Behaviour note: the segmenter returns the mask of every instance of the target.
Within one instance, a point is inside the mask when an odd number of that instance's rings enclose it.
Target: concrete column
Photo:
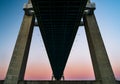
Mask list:
[[[101,36],[97,23],[96,19],[94,14],[90,15],[84,15],[83,21],[84,20],[85,29],[86,33],[89,46],[91,56],[94,69],[95,76],[97,81],[101,81],[102,83],[103,84],[116,84],[113,72],[110,64],[106,50]]]
[[[18,37],[16,43],[13,53],[10,64],[8,70],[4,84],[17,84],[19,80],[23,80],[24,79],[24,75],[27,61],[29,51],[31,40],[32,35],[33,31],[34,23],[35,19],[34,16],[30,16],[24,15],[23,21],[20,29]]]

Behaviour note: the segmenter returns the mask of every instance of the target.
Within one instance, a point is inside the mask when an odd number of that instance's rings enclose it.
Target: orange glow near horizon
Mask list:
[[[79,66],[73,66],[67,65],[64,71],[64,76],[66,80],[94,80],[95,78],[94,79],[94,74],[91,68],[92,67],[86,66],[88,68],[76,68]],[[47,66],[48,65],[44,66],[45,65],[41,66],[33,65],[29,65],[26,70],[25,76],[24,79],[27,80],[51,80],[52,74],[52,72],[51,67]]]
[[[37,65],[31,65],[27,67],[24,79],[27,80],[46,80],[50,79],[52,73],[50,72],[52,72],[49,66],[45,65],[39,65],[41,66]]]
[[[84,67],[81,67],[81,68],[77,66],[78,67],[72,67],[74,68],[68,67],[66,67],[64,74],[66,79],[69,80],[95,80],[94,75],[94,71],[93,73],[92,67],[86,67],[88,68]]]
[[[65,69],[64,72],[65,80],[95,80],[94,73],[92,69],[92,67],[85,65],[85,68],[81,67],[81,68],[77,66],[76,68],[73,63],[73,66],[71,66],[67,64]],[[24,79],[27,80],[51,80],[52,72],[51,67],[47,65],[40,66],[36,65],[28,65],[26,69],[25,75]],[[117,80],[120,80],[120,72],[117,66],[115,69],[115,66],[113,70],[115,75],[115,76]],[[6,71],[6,67],[4,67],[4,69],[3,67],[1,71],[0,69],[0,80],[1,80],[5,79],[5,75],[7,74],[5,74],[7,70]]]
[[[81,28],[83,30],[79,30],[74,43],[71,51],[65,68],[64,73],[65,80],[95,80],[94,72],[93,69],[91,59],[89,52],[88,45],[86,39],[84,30]],[[28,59],[27,65],[24,78],[26,80],[51,80],[52,74],[52,72],[48,57],[43,43],[42,38],[40,34],[40,32],[38,32],[37,28],[36,28],[33,34],[33,36],[31,45],[29,54]],[[115,61],[113,65],[112,63],[112,66],[116,79],[120,80],[120,70],[119,66],[115,65],[117,64]],[[7,68],[8,67],[3,67],[2,70],[0,68],[0,79],[4,79],[6,74]],[[41,39],[37,39],[39,38],[38,35],[39,35]],[[84,35],[81,35],[82,34]],[[81,38],[83,39],[80,39]]]
[[[120,67],[114,64],[113,66],[112,64],[112,68],[116,79],[119,80],[120,80]]]

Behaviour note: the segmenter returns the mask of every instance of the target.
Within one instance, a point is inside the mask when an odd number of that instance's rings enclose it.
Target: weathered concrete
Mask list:
[[[101,80],[102,82],[102,84],[116,84],[114,75],[110,64],[106,50],[101,36],[97,23],[96,19],[94,15],[94,14],[90,15],[84,15],[84,22],[86,33],[89,46],[90,51],[93,64],[93,66],[95,74],[96,80]]]
[[[22,81],[18,84],[102,84],[100,82],[96,81],[26,81],[22,82]]]
[[[21,81],[17,84],[103,84],[99,81],[88,81],[90,80],[84,81],[37,81],[29,80],[27,81]],[[0,80],[0,84],[3,84],[4,81],[2,80]],[[120,81],[115,81],[119,84],[120,84]]]
[[[32,34],[33,30],[34,22],[35,21],[34,16],[27,16],[25,14],[23,20],[20,30],[16,43],[12,57],[8,70],[4,84],[17,84],[18,80],[23,80],[26,66],[28,55],[30,45],[31,41]]]
[[[22,80],[24,79],[24,75],[27,62],[28,55],[31,41],[33,30],[34,25],[35,21],[35,19],[34,15],[30,16],[24,15],[23,19],[19,33],[16,43],[13,53],[10,64],[8,70],[4,83],[5,84],[17,84],[18,82],[18,80]],[[28,0],[28,3],[31,3],[31,0]]]

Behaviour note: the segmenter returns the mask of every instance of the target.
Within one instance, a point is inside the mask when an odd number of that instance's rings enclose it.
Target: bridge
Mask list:
[[[1,81],[1,83],[8,84],[59,84],[115,84],[120,83],[115,80],[115,79],[109,60],[100,33],[94,13],[95,8],[95,4],[87,0],[33,0],[29,0],[28,4],[26,4],[24,9],[25,11],[24,19],[23,20],[18,37],[12,57],[5,81]],[[63,76],[64,69],[68,59],[70,51],[72,47],[77,31],[79,26],[85,26],[86,33],[90,50],[92,60],[96,79],[95,81],[64,81],[66,80],[61,81],[61,77]],[[35,25],[39,26],[40,32],[41,32],[44,43],[52,69],[54,78],[57,79],[54,81],[27,81],[23,80],[27,61],[32,35],[33,29]],[[35,22],[35,17],[37,18],[37,22]],[[83,17],[83,21],[81,20]]]

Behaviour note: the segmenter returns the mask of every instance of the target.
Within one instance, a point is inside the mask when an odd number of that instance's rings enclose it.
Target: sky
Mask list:
[[[93,0],[91,1],[96,3],[96,8],[95,13],[100,30],[106,49],[113,69],[116,80],[120,80],[120,60],[119,62],[120,56],[120,44],[119,46],[120,40],[119,38],[120,34],[120,26],[119,28],[120,22],[119,16],[120,14],[120,0]],[[28,0],[0,0],[0,80],[4,79],[6,74],[15,44],[20,27],[23,17],[24,13],[23,8],[23,4],[28,2],[26,1]],[[79,27],[72,49],[67,62],[66,67],[64,71],[64,75],[66,80],[95,80],[94,73],[93,69],[90,55],[88,45],[86,38],[84,27]],[[34,29],[30,50],[24,79],[27,80],[51,80],[52,74],[51,66],[50,66],[49,62],[42,38],[38,27],[35,27]]]

